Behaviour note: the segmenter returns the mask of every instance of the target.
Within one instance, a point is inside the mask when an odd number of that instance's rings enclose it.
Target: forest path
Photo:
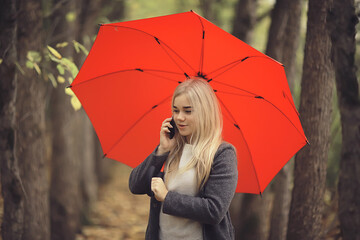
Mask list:
[[[128,180],[132,168],[120,163],[115,163],[113,176],[107,184],[99,188],[99,198],[92,208],[89,215],[89,225],[82,226],[82,234],[77,235],[76,240],[130,240],[144,239],[148,219],[149,205],[150,198],[146,195],[133,195],[128,188]]]

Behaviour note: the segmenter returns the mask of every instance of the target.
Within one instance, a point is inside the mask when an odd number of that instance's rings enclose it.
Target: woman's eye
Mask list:
[[[188,111],[184,111],[186,112],[184,113],[191,114],[192,111],[186,110]]]
[[[173,110],[174,113],[178,113],[180,111],[178,110]]]

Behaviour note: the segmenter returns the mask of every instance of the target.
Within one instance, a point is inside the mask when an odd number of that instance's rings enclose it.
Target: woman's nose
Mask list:
[[[177,117],[179,121],[184,121],[185,119],[185,117],[183,113],[181,112],[180,112]]]

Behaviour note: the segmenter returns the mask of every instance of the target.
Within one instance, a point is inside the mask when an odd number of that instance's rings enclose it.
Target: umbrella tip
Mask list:
[[[103,157],[103,159],[108,155],[106,154],[104,154]]]
[[[72,85],[70,85],[65,88],[72,88]]]
[[[260,190],[260,196],[262,199],[262,192]]]

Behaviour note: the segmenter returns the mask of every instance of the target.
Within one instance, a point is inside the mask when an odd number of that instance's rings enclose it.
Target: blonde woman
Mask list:
[[[137,194],[144,194],[153,192],[151,199],[149,220],[146,235],[146,240],[210,240],[234,239],[234,231],[228,210],[232,199],[234,195],[237,182],[237,166],[236,151],[232,145],[222,141],[222,116],[219,104],[211,86],[204,79],[189,79],[178,85],[172,97],[172,106],[173,116],[163,121],[160,132],[160,144],[141,164],[132,171],[129,181],[129,186],[132,193]],[[164,174],[150,179],[148,176],[152,169],[159,173],[164,164]],[[174,137],[170,139],[170,128],[176,129]],[[147,182],[151,181],[151,191]],[[173,117],[175,124],[170,124]]]

